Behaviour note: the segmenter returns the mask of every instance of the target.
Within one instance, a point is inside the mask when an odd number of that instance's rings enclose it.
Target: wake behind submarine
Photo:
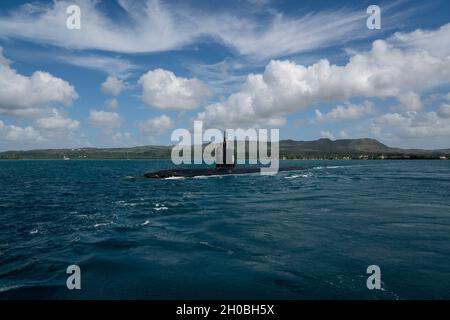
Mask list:
[[[228,175],[247,174],[260,172],[261,168],[259,167],[236,167],[233,152],[227,152],[227,144],[225,134],[221,148],[219,147],[216,151],[216,164],[215,168],[182,169],[170,169],[153,172],[144,173],[145,178],[157,179],[178,178],[188,178],[200,176],[217,176]],[[280,167],[278,171],[292,171],[305,169],[304,167],[298,166],[288,166],[286,167]],[[219,159],[221,155],[223,159]]]

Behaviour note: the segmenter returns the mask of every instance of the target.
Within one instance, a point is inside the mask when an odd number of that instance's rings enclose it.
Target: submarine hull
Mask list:
[[[163,179],[177,177],[187,177],[185,178],[200,176],[230,175],[243,174],[247,174],[260,172],[261,168],[259,167],[242,168],[230,167],[220,167],[218,168],[213,168],[191,169],[178,169],[162,170],[155,172],[150,172],[143,175],[147,178],[154,179]],[[304,167],[296,166],[290,166],[288,167],[280,167],[278,171],[289,171],[304,170]]]

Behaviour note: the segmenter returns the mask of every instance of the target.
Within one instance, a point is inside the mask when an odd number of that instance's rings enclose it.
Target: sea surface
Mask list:
[[[282,172],[275,176],[262,176],[258,174],[167,180],[153,180],[141,178],[145,172],[173,167],[171,161],[0,161],[0,299],[34,298],[47,299],[211,299],[219,298],[254,299],[450,299],[450,161],[283,161],[280,165],[302,165],[306,169],[293,172]],[[68,290],[66,286],[66,268],[74,263],[81,268],[81,290]],[[381,290],[369,290],[366,285],[369,265],[378,265],[381,270]]]

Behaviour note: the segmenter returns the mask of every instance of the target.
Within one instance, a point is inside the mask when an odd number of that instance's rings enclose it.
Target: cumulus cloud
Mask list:
[[[331,132],[322,130],[321,132],[320,130],[320,134],[321,138],[326,138],[331,140],[335,140],[335,137]]]
[[[437,115],[442,118],[450,118],[450,104],[442,104],[437,111]]]
[[[131,133],[127,132],[117,132],[112,136],[112,140],[115,144],[120,145],[125,145],[130,142],[132,137]]]
[[[336,107],[329,112],[325,114],[316,109],[315,112],[316,116],[316,120],[319,122],[336,121],[340,121],[360,119],[361,118],[373,114],[375,111],[372,103],[366,100],[360,105],[356,105],[348,103],[344,106],[340,105]]]
[[[421,50],[431,51],[435,56],[444,57],[448,56],[450,49],[448,45],[450,42],[450,23],[442,26],[436,30],[425,30],[419,29],[413,32],[409,33],[404,33],[398,32],[394,34],[394,36],[389,39],[389,41],[399,47],[407,49],[411,49],[416,51]]]
[[[438,137],[448,138],[450,135],[450,118],[440,118],[436,112],[425,112],[409,111],[404,113],[387,113],[375,119],[372,124],[372,130],[374,134],[380,137],[421,138]]]
[[[41,142],[45,140],[37,130],[30,126],[23,128],[18,126],[12,125],[5,125],[4,122],[0,120],[0,140],[12,142],[32,143]]]
[[[0,48],[0,65],[7,66],[8,66],[13,62],[11,61],[4,56],[3,48],[1,46]]]
[[[117,109],[119,104],[118,105],[118,100],[114,98],[115,99],[111,99],[107,100],[105,104],[107,108],[113,109]]]
[[[193,109],[201,104],[206,99],[212,95],[211,90],[202,82],[195,78],[189,78],[177,77],[173,72],[161,69],[155,69],[141,76],[138,83],[143,87],[142,98],[143,102],[149,106],[156,107],[162,109]]]
[[[10,66],[10,61],[4,57],[2,48],[0,46],[0,113],[18,116],[25,116],[38,115],[49,111],[49,107],[54,104],[70,105],[74,100],[78,98],[78,95],[74,88],[69,83],[46,72],[40,71],[36,71],[30,76],[21,75]]]
[[[157,117],[149,119],[145,121],[141,121],[139,124],[139,128],[142,133],[151,137],[154,136],[158,135],[168,130],[174,126],[173,122],[171,118],[165,115],[162,115]]]
[[[128,88],[128,86],[124,81],[113,76],[108,76],[106,80],[102,83],[101,88],[103,92],[111,95],[116,96],[120,95],[122,92]]]
[[[102,12],[97,0],[55,1],[49,5],[28,4],[0,19],[0,36],[5,36],[72,48],[101,50],[128,53],[158,52],[177,49],[197,42],[205,38],[224,44],[240,54],[255,58],[277,57],[340,44],[350,39],[370,37],[370,32],[363,27],[367,16],[364,9],[343,9],[311,13],[298,17],[282,14],[274,9],[260,10],[254,6],[244,14],[236,10],[221,10],[211,11],[194,9],[185,4],[165,3],[155,0],[141,1],[121,0],[117,1],[123,10],[123,21],[130,21],[129,24],[120,23]],[[81,8],[83,16],[81,29],[74,32],[65,28],[66,8],[73,4],[78,4]],[[383,13],[383,29],[391,28],[389,7],[385,5]],[[397,20],[403,17],[396,16]]]
[[[55,109],[53,111],[53,115],[48,117],[39,118],[36,122],[36,127],[46,130],[71,130],[69,131],[75,130],[79,128],[79,121],[70,119],[63,116]]]
[[[342,139],[347,139],[349,138],[349,134],[346,132],[348,131],[342,130],[339,132],[339,137]]]
[[[89,121],[90,124],[95,127],[99,127],[105,129],[112,129],[117,127],[120,126],[122,120],[119,114],[115,112],[108,112],[104,111],[90,110]]]
[[[427,51],[417,51],[401,50],[382,40],[378,40],[373,43],[371,51],[354,54],[344,66],[332,65],[326,58],[310,66],[304,66],[291,61],[285,61],[273,60],[267,65],[263,74],[250,74],[241,89],[228,97],[225,101],[207,106],[204,111],[198,114],[198,119],[214,125],[220,123],[230,125],[242,124],[253,125],[260,123],[270,124],[286,114],[300,110],[314,103],[326,101],[340,101],[355,97],[374,97],[383,98],[392,97],[396,98],[403,104],[407,104],[406,109],[415,110],[419,109],[421,105],[418,98],[419,93],[430,87],[448,83],[450,78],[450,56],[444,57],[438,57]]]
[[[401,104],[402,108],[408,110],[420,110],[422,107],[422,103],[420,95],[414,92],[409,91],[407,92],[398,94],[396,97]]]

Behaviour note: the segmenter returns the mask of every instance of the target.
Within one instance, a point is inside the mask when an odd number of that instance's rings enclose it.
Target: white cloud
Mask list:
[[[325,114],[321,113],[320,110],[315,109],[316,117],[317,122],[337,121],[354,120],[373,114],[375,111],[372,103],[366,100],[362,105],[356,105],[348,103],[344,106],[340,105],[336,107],[329,112]]]
[[[450,43],[450,23],[442,26],[436,30],[423,30],[419,29],[413,32],[409,33],[402,33],[398,32],[394,34],[394,36],[389,39],[389,41],[399,47],[416,51],[424,50],[432,52],[435,56],[444,57],[448,56],[450,52],[450,48],[448,44]]]
[[[124,81],[113,76],[108,76],[106,80],[102,83],[101,88],[103,92],[111,95],[116,96],[120,95],[122,92],[128,88],[128,86]]]
[[[33,143],[40,142],[44,141],[44,139],[37,130],[30,126],[23,128],[18,126],[12,125],[5,125],[4,122],[0,120],[0,140],[2,140],[17,143],[21,142],[28,143]]]
[[[104,111],[90,110],[89,121],[90,124],[95,127],[100,127],[106,129],[112,129],[117,127],[120,126],[122,120],[119,114],[115,112],[108,112]]]
[[[48,117],[44,117],[36,120],[36,126],[41,129],[48,130],[74,130],[78,129],[79,125],[79,121],[70,119],[71,118],[66,118],[59,113],[55,108],[53,111],[53,115]]]
[[[129,53],[156,52],[178,49],[206,38],[222,43],[243,55],[253,58],[279,57],[285,55],[309,51],[342,43],[350,39],[369,37],[371,33],[364,28],[367,16],[365,10],[355,10],[343,9],[311,13],[298,17],[282,14],[274,9],[266,10],[251,6],[252,10],[247,10],[243,13],[237,10],[218,10],[194,9],[185,4],[163,3],[156,0],[141,1],[123,0],[118,1],[125,15],[123,21],[130,21],[129,24],[120,23],[103,12],[97,5],[100,1],[90,0],[54,1],[52,5],[33,5],[23,6],[9,15],[0,18],[0,36],[4,36],[23,39],[65,47],[81,49],[90,49]],[[82,9],[82,29],[74,31],[65,28],[67,5],[77,3]],[[383,27],[386,31],[390,28],[388,8],[385,8],[383,19]]]
[[[118,107],[118,100],[114,98],[115,99],[111,99],[107,100],[105,104],[107,108],[113,109],[117,109]]]
[[[437,115],[442,118],[450,118],[450,104],[442,104],[437,111]]]
[[[331,132],[327,131],[322,131],[324,130],[320,131],[320,134],[321,138],[327,138],[331,140],[335,140],[335,137]]]
[[[348,139],[349,137],[348,133],[346,132],[348,131],[342,130],[341,130],[339,134],[339,137],[342,139]]]
[[[151,137],[157,135],[158,135],[168,130],[174,126],[173,122],[171,118],[165,115],[162,115],[157,117],[146,120],[139,123],[139,128],[142,133],[147,135]]]
[[[215,124],[220,123],[230,125],[243,124],[252,125],[269,122],[286,114],[300,110],[314,103],[325,101],[340,101],[355,97],[375,97],[382,98],[393,97],[399,99],[403,104],[410,103],[410,109],[418,109],[420,104],[417,98],[420,92],[430,87],[448,83],[450,78],[450,57],[436,57],[426,51],[406,51],[395,48],[384,40],[378,40],[373,43],[371,51],[356,54],[352,56],[347,64],[343,66],[332,65],[328,60],[321,60],[310,66],[303,66],[290,61],[283,61],[273,60],[267,65],[263,74],[250,74],[245,83],[239,91],[231,95],[223,102],[212,104],[206,107],[204,112],[199,113],[198,118],[209,124]]]
[[[406,110],[413,110],[417,111],[421,109],[422,107],[422,103],[420,95],[414,92],[409,91],[407,92],[398,94],[396,97],[401,104],[401,107]]]
[[[117,132],[117,133],[113,135],[112,140],[115,144],[120,145],[125,145],[130,142],[132,137],[131,133],[127,132]]]
[[[214,93],[218,95],[227,95],[234,91],[238,90],[240,85],[245,81],[247,73],[244,71],[252,69],[255,65],[259,66],[259,63],[242,63],[239,58],[237,59],[228,59],[212,64],[202,64],[197,61],[191,62],[184,62],[184,66],[193,74],[207,82],[214,90]]]
[[[10,61],[4,57],[2,49],[0,47],[0,113],[21,116],[25,116],[38,115],[49,111],[50,105],[57,104],[70,105],[78,96],[74,88],[69,83],[46,72],[40,71],[36,71],[30,77],[19,74],[15,70],[10,67]]]
[[[161,69],[155,69],[141,76],[139,83],[143,87],[142,98],[143,102],[150,106],[162,109],[193,109],[203,102],[207,98],[212,94],[211,90],[202,82],[194,78],[189,78],[177,77],[173,72]]]
[[[4,48],[0,47],[0,65],[7,66],[8,66],[13,62],[11,61],[4,56],[3,49]]]
[[[110,75],[117,77],[125,78],[129,76],[132,71],[139,67],[129,61],[124,59],[113,57],[108,57],[97,55],[63,55],[56,58],[66,63],[80,67],[89,69],[98,70],[102,71]]]
[[[450,118],[440,118],[436,112],[425,112],[410,111],[403,113],[387,113],[373,120],[372,131],[376,136],[389,138],[393,137],[406,138],[421,138],[440,137],[448,139],[450,136]]]

